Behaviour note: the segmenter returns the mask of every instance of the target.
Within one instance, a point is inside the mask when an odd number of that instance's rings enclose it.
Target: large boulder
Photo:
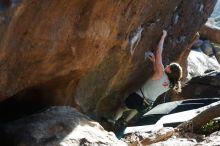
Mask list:
[[[220,70],[216,71],[213,71],[193,78],[183,87],[181,95],[184,99],[193,98],[207,98],[220,97]]]
[[[220,43],[220,1],[218,0],[210,17],[206,23],[206,25],[205,25],[201,28],[199,32],[200,32],[201,37],[208,39],[215,43]]]
[[[190,53],[187,59],[188,64],[187,71],[188,69],[188,74],[187,79],[189,80],[193,77],[204,75],[204,73],[208,70],[220,70],[220,65],[217,60],[215,56],[214,55],[210,56],[206,55],[200,48],[197,48],[197,49],[190,51]],[[205,49],[207,50],[211,50],[212,48],[211,49],[207,48]]]
[[[202,26],[202,27],[199,32],[200,32],[201,37],[207,39],[211,40],[212,42],[217,43],[219,44],[220,42],[220,27],[217,27],[209,23],[205,24],[207,25]]]
[[[117,139],[115,135],[111,132],[105,131],[102,126],[97,123],[86,116],[80,113],[76,110],[70,107],[60,106],[62,107],[52,107],[44,111],[38,113],[10,123],[0,127],[0,144],[7,146],[16,146],[20,145],[25,146],[82,146],[100,145],[98,146],[115,145],[126,146],[125,143]]]
[[[0,96],[0,101],[8,100],[14,105],[25,102],[29,107],[33,106],[52,105],[71,105],[76,107],[88,115],[96,117],[103,116],[109,116],[114,113],[116,108],[123,99],[125,95],[140,86],[153,73],[152,65],[149,60],[144,61],[144,55],[145,51],[153,50],[159,39],[164,28],[168,31],[168,36],[164,44],[163,63],[167,64],[182,57],[184,50],[194,35],[206,21],[212,11],[216,1],[203,0],[199,1],[165,0],[158,0],[148,1],[144,0],[134,1],[96,1],[74,0],[55,0],[51,1],[39,0],[22,0],[15,3],[8,3],[6,7],[1,11],[0,32]],[[183,59],[182,64],[187,60]],[[12,108],[8,106],[8,111]],[[23,111],[29,111],[29,108]]]

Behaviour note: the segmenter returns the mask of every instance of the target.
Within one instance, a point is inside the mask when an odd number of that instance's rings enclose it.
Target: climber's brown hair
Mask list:
[[[179,92],[181,92],[181,85],[180,80],[182,77],[182,67],[177,63],[173,63],[175,62],[169,64],[169,65],[171,73],[170,71],[170,73],[166,73],[170,82],[170,88],[174,89],[174,91]]]

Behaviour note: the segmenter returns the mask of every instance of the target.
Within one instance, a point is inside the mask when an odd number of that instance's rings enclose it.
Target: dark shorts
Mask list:
[[[129,95],[125,100],[125,104],[127,108],[131,109],[135,109],[140,110],[138,109],[142,108],[144,100],[141,96],[136,93],[133,93]]]

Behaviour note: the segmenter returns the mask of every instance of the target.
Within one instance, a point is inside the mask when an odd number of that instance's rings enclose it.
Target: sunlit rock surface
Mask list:
[[[205,54],[200,50],[202,49],[198,49],[196,50],[192,50],[189,55],[187,60],[188,62],[188,69],[187,67],[188,72],[188,76],[187,77],[189,81],[192,77],[200,76],[204,75],[206,71],[211,70],[215,70],[220,71],[220,65],[217,60],[215,56],[209,56]]]

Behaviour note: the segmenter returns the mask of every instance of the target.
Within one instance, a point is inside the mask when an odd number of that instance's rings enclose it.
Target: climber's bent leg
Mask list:
[[[117,108],[119,109],[117,110],[115,116],[114,117],[114,121],[118,121],[122,116],[125,111],[130,110],[124,106],[124,107]]]
[[[129,113],[125,120],[126,123],[128,123],[134,116],[138,114],[138,111],[136,109],[132,109],[134,110],[129,111]]]

